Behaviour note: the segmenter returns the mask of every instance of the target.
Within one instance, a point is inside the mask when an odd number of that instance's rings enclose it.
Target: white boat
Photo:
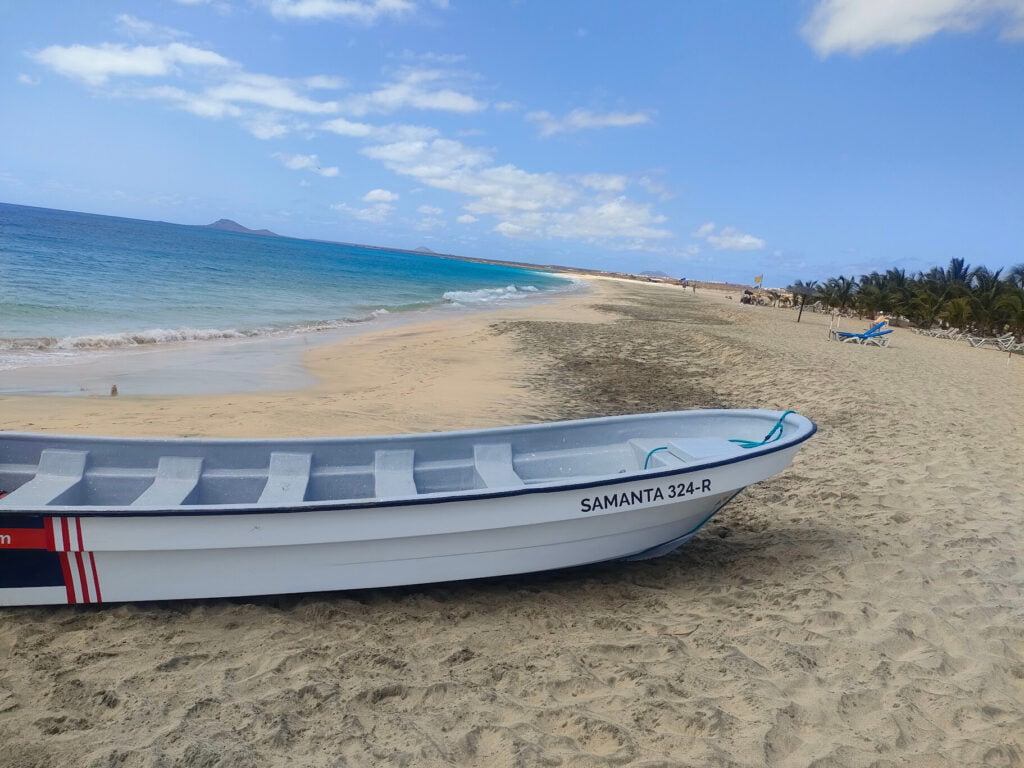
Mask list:
[[[482,430],[398,436],[275,440],[137,439],[0,432],[0,578],[0,605],[65,604],[293,593],[416,584],[539,571],[602,561],[645,559],[667,553],[687,541],[742,488],[781,472],[817,427],[797,413],[759,410],[699,410],[602,418]]]

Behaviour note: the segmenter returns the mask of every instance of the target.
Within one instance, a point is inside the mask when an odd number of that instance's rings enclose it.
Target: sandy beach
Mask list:
[[[341,593],[88,607],[3,609],[0,633],[0,766],[196,767],[299,766],[836,766],[1017,766],[1024,763],[1024,358],[897,330],[888,349],[826,341],[827,316],[739,304],[719,294],[602,279],[589,294],[544,304],[382,331],[309,352],[304,363],[319,384],[298,391],[178,397],[0,397],[4,429],[117,435],[300,436],[430,431],[695,407],[791,408],[816,421],[820,429],[786,472],[741,494],[686,547],[656,560],[478,581]]]

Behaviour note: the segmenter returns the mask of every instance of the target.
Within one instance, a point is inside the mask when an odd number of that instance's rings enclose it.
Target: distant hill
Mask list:
[[[267,229],[252,230],[229,219],[221,219],[213,223],[206,225],[197,225],[206,228],[214,229],[239,233],[276,237],[280,236]]]
[[[648,271],[644,271],[640,273],[641,275],[655,277],[668,277],[668,275],[661,271],[653,270]]]
[[[420,246],[415,249],[415,252],[433,255],[437,255],[435,251],[425,246]]]

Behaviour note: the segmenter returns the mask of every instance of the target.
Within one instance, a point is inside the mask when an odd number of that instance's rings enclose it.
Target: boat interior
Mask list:
[[[670,436],[681,432],[652,422],[632,430],[500,430],[391,438],[354,438],[330,440],[226,441],[48,437],[40,435],[0,434],[0,508],[20,511],[51,507],[116,507],[126,512],[208,505],[283,508],[317,502],[386,501],[448,494],[514,490],[527,486],[579,482],[664,471],[743,454],[744,450],[723,436]]]

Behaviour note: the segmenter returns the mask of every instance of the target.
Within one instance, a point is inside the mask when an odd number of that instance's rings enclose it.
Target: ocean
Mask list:
[[[215,342],[221,340],[303,336],[357,325],[371,327],[389,315],[509,304],[573,289],[574,282],[545,272],[442,258],[430,255],[280,237],[271,237],[184,225],[0,204],[0,372],[26,367],[54,365],[113,350]]]

